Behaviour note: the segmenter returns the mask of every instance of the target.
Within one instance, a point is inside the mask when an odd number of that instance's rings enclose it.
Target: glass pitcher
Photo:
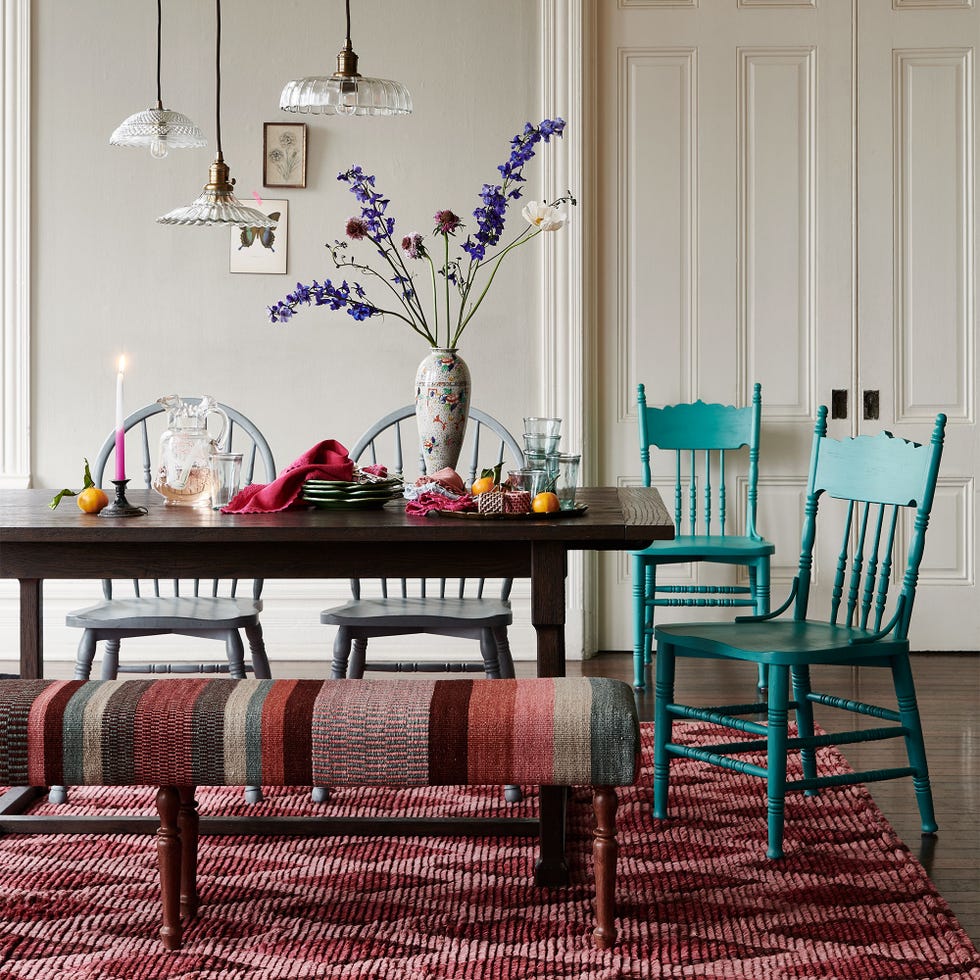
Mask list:
[[[205,396],[197,403],[184,402],[175,394],[158,399],[168,413],[168,425],[160,440],[158,470],[152,486],[170,505],[210,505],[210,485],[209,462],[212,453],[223,451],[229,427],[228,417],[212,396]],[[207,429],[207,419],[215,415],[220,421],[220,433],[213,438]]]

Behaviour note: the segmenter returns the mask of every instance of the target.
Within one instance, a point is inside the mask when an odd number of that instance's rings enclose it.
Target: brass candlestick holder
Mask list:
[[[132,517],[145,515],[149,512],[146,507],[132,505],[127,499],[125,494],[129,479],[111,481],[115,489],[115,500],[111,502],[98,513],[98,517]]]

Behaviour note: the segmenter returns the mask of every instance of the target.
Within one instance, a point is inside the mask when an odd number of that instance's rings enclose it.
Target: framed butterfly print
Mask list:
[[[307,128],[305,123],[277,123],[266,122],[263,128],[263,186],[271,187],[306,188],[306,162]]]
[[[257,200],[248,201],[248,206],[255,208],[276,221],[276,225],[270,228],[246,227],[233,227],[231,231],[229,272],[233,273],[286,274],[287,267],[288,200],[262,200],[260,204]]]

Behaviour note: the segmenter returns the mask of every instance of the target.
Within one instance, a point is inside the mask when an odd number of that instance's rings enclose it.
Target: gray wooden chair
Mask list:
[[[513,579],[502,579],[498,593],[487,595],[485,579],[449,579],[429,577],[416,579],[380,580],[377,584],[351,579],[352,601],[321,612],[321,623],[338,627],[334,644],[331,678],[361,678],[366,670],[408,672],[483,672],[487,678],[513,678],[514,670],[507,633],[513,615],[509,601]],[[413,405],[407,405],[381,418],[360,437],[349,455],[356,463],[382,463],[411,482],[425,472],[423,455],[419,447]],[[523,467],[523,451],[514,437],[500,422],[478,409],[471,408],[465,441],[458,470],[468,486],[475,480],[478,468],[504,463],[503,470]],[[432,634],[478,640],[481,659],[441,662],[367,661],[368,639],[412,634]],[[520,789],[508,786],[505,797],[510,801],[520,800]],[[324,800],[326,795],[317,788],[313,799]],[[406,470],[405,443],[412,449]]]
[[[102,680],[115,679],[118,673],[228,673],[235,678],[244,678],[250,670],[258,679],[271,677],[260,623],[262,579],[253,580],[247,596],[238,595],[239,580],[168,580],[132,581],[132,593],[122,596],[112,579],[102,580],[103,601],[67,614],[66,625],[82,629],[74,671],[74,679],[89,679],[98,643],[105,642],[100,672]],[[224,641],[226,661],[218,663],[120,663],[121,640],[169,633]],[[268,482],[276,477],[275,463],[267,442],[253,422],[233,408],[221,404],[230,421],[225,449],[243,453],[243,485],[252,482],[257,463],[262,465],[261,478]],[[147,421],[165,410],[159,403],[152,403],[131,414],[124,422],[125,431],[138,430],[144,484],[151,487],[157,439],[151,440]],[[103,444],[92,468],[93,481],[99,486],[114,446],[114,433]],[[65,801],[63,788],[53,786],[48,798],[55,803]],[[253,803],[261,799],[261,790],[249,786],[245,798]],[[241,629],[248,641],[252,662],[246,662]],[[183,399],[194,404],[201,399]]]

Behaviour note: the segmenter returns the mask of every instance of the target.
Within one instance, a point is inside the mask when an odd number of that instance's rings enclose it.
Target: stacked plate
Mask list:
[[[361,482],[309,480],[304,484],[302,495],[304,501],[322,509],[333,509],[337,510],[382,508],[389,500],[401,497],[403,485],[401,479],[392,478],[373,482]]]

